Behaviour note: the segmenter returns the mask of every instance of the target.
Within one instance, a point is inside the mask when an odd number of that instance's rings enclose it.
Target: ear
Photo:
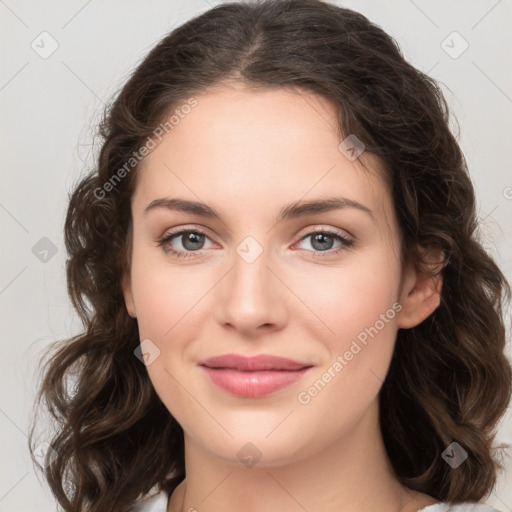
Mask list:
[[[131,279],[129,273],[124,273],[122,280],[122,287],[126,308],[128,313],[132,318],[136,318],[136,310],[131,287]]]
[[[397,327],[406,329],[414,327],[423,321],[439,306],[441,298],[442,282],[442,276],[440,271],[446,264],[443,253],[439,247],[430,247],[427,249],[421,248],[419,253],[423,254],[425,272],[419,272],[412,263],[405,271],[399,301],[402,306],[402,309],[397,316]],[[437,273],[434,277],[428,275],[426,269]]]

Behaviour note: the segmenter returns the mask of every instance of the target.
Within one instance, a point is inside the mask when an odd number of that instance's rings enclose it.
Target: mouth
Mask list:
[[[289,359],[265,354],[251,357],[234,354],[227,354],[205,360],[198,365],[203,369],[211,382],[224,391],[236,396],[248,398],[258,398],[266,396],[299,381],[313,365],[296,361]]]

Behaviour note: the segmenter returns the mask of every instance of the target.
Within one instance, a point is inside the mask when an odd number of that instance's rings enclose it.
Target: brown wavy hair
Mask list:
[[[135,501],[155,486],[170,493],[185,476],[183,431],[156,394],[144,365],[133,354],[139,343],[137,320],[127,314],[121,287],[122,277],[129,271],[131,247],[131,200],[140,163],[114,183],[113,177],[144,144],[170,112],[209,87],[229,82],[251,87],[290,88],[319,94],[338,106],[340,131],[356,135],[365,145],[367,151],[379,157],[390,185],[402,240],[400,255],[402,264],[413,262],[419,270],[431,268],[415,248],[439,245],[446,256],[441,268],[443,283],[440,306],[417,327],[399,330],[390,369],[380,392],[381,428],[389,457],[401,484],[445,502],[477,501],[490,494],[501,466],[494,443],[497,425],[511,398],[511,366],[504,353],[505,335],[502,307],[511,290],[500,269],[478,241],[475,196],[464,156],[448,125],[452,115],[438,83],[405,61],[396,41],[360,13],[317,0],[270,0],[222,4],[186,22],[165,36],[147,55],[106,108],[99,127],[102,144],[94,170],[76,184],[70,198],[65,224],[68,294],[85,328],[82,334],[53,344],[44,364],[36,405],[44,404],[57,428],[50,442],[56,458],[42,471],[56,499],[66,512],[126,512]],[[455,440],[470,455],[461,466],[453,470],[440,455]],[[30,451],[34,450],[34,420],[29,437]],[[76,379],[71,393],[70,378]]]

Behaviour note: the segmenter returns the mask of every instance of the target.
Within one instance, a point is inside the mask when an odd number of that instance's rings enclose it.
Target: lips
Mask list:
[[[299,370],[305,367],[312,366],[305,363],[301,363],[293,360],[281,357],[264,354],[250,357],[236,354],[228,354],[214,357],[204,361],[200,364],[213,369],[217,368],[230,369],[241,371],[287,370]]]
[[[228,354],[207,359],[199,364],[204,370],[210,381],[221,389],[239,397],[256,398],[262,397],[288,386],[302,378],[312,365],[281,357],[263,354],[251,357],[243,356],[236,354]]]

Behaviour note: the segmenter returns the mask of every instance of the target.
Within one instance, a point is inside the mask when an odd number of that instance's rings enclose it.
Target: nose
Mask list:
[[[247,261],[236,252],[234,255],[232,267],[223,280],[217,292],[216,301],[216,320],[226,328],[238,331],[244,337],[253,338],[265,333],[282,329],[287,320],[286,295],[286,288],[278,277],[265,250],[252,262]]]

